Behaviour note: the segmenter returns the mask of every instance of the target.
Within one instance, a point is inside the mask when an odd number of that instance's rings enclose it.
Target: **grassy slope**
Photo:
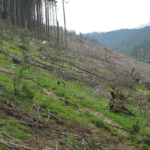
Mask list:
[[[26,98],[21,95],[15,97],[20,103],[23,108],[28,111],[31,112],[31,111],[28,107],[29,104],[38,105],[42,107],[46,105],[45,111],[48,107],[51,112],[57,112],[59,116],[64,116],[71,119],[78,121],[84,124],[95,124],[92,130],[97,129],[96,124],[98,124],[96,120],[101,120],[97,114],[97,116],[87,111],[87,109],[91,109],[96,111],[111,119],[120,125],[120,127],[124,128],[129,131],[132,132],[134,126],[139,119],[140,123],[140,130],[138,135],[146,135],[150,137],[150,130],[148,127],[142,128],[142,125],[149,124],[149,120],[144,116],[144,112],[140,114],[140,110],[136,109],[135,114],[136,114],[136,118],[125,114],[112,112],[108,110],[109,99],[95,96],[92,90],[87,86],[82,83],[77,84],[77,82],[73,80],[69,81],[66,81],[56,76],[50,72],[40,68],[33,66],[29,65],[25,63],[21,65],[17,65],[13,63],[11,58],[4,55],[4,54],[0,53],[0,69],[11,69],[12,72],[23,75],[27,77],[34,78],[31,80],[27,80],[17,77],[17,81],[16,86],[17,89],[21,90],[23,86],[26,86],[34,95],[33,99]],[[33,133],[30,128],[22,125],[14,118],[8,118],[10,119],[3,118],[3,115],[1,115],[0,121],[7,125],[0,127],[0,131],[4,131],[8,133],[9,132],[9,135],[23,141],[26,139],[33,137]],[[6,51],[18,57],[22,58],[23,53],[22,53],[21,49],[15,49],[9,46],[19,48],[20,43],[14,41],[8,40],[3,39],[3,42],[8,45],[1,44],[1,49]],[[13,95],[14,93],[14,77],[10,76],[6,73],[0,71],[0,83],[6,86]],[[55,92],[57,96],[63,97],[67,99],[71,102],[76,104],[80,107],[78,109],[73,105],[64,104],[66,103],[58,99],[54,99],[54,98],[47,95],[42,92],[43,87],[50,91]],[[39,58],[39,52],[32,48],[31,45],[29,52],[33,54],[34,59],[45,63],[46,64],[51,65],[50,63],[43,61]],[[104,128],[104,133],[110,135],[107,133],[107,129],[111,134],[116,132],[117,128],[113,129],[113,127],[108,126],[107,123],[99,128]],[[138,146],[142,142],[132,135],[131,134],[131,140],[134,145]],[[134,103],[128,107],[131,110],[136,108],[138,104]],[[85,101],[81,101],[75,94],[84,97]],[[50,47],[49,53],[55,55],[54,51]],[[125,142],[129,138],[121,135]],[[68,63],[56,62],[68,66]],[[97,108],[92,105],[100,106],[102,108]],[[99,129],[99,133],[102,133],[103,129]],[[3,139],[4,138],[8,137],[2,134],[2,135]],[[62,56],[62,59],[68,59],[64,56]],[[18,40],[17,35],[13,38]],[[4,145],[0,145],[2,150]],[[42,119],[44,120],[48,119],[43,117]],[[10,65],[14,65],[14,68],[10,66]],[[132,103],[132,96],[130,100]],[[34,40],[32,44],[34,46]],[[12,128],[10,132],[9,131],[10,128]],[[77,70],[78,68],[73,67]],[[112,144],[114,142],[109,142]],[[147,93],[150,93],[148,90]],[[51,119],[48,121],[51,122]],[[138,87],[139,89],[142,87]]]

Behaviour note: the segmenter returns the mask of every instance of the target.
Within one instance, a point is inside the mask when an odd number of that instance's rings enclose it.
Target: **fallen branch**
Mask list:
[[[77,126],[72,124],[71,124],[67,122],[64,122],[66,121],[59,119],[62,117],[59,118],[52,114],[48,111],[48,114],[43,114],[44,117],[48,117],[49,116],[50,117],[51,116],[56,119],[59,120],[59,121],[72,126]],[[30,104],[35,110],[36,110],[36,107],[34,105]],[[40,112],[41,111],[45,112],[45,110],[40,108]],[[47,121],[48,123],[48,118]]]
[[[27,125],[31,127],[35,126],[38,127],[44,127],[45,125],[37,123],[31,123],[27,122],[19,121],[20,124]]]
[[[130,115],[135,116],[135,114],[134,114],[129,110],[125,107],[122,107],[130,113],[128,114],[132,114]]]
[[[29,62],[32,64],[44,69],[52,71],[53,70],[57,68],[49,65],[47,65],[38,61],[35,62],[41,63],[39,64],[32,62]],[[80,67],[73,64],[73,63],[69,63],[71,64],[75,67],[90,74],[95,76],[99,78],[105,79],[106,80],[109,81],[111,80],[106,79],[103,77],[98,74],[99,73],[94,73]],[[4,55],[8,55],[14,59],[19,62],[22,62],[23,60],[17,58],[11,54],[9,54],[5,51],[0,49],[0,52],[6,54]],[[90,84],[89,82],[78,79],[74,77],[68,76],[68,77],[73,79],[76,80]],[[41,64],[42,64],[43,65],[39,65]]]
[[[113,125],[112,125],[108,123],[107,124],[109,125],[116,128],[126,130],[124,131],[129,131],[127,129]]]
[[[114,147],[110,147],[106,150],[122,150],[120,148]]]
[[[69,69],[75,71],[79,73],[83,73],[82,72],[75,69],[70,68],[66,66],[56,63],[52,61],[46,61],[48,62],[57,66],[58,66]],[[47,65],[45,64],[40,62],[41,61],[37,61],[35,62],[39,63],[43,65]],[[48,65],[46,66],[48,67],[52,67]]]
[[[61,122],[72,126],[76,127],[76,125],[74,125],[64,121],[65,120],[61,120],[61,119],[57,117],[52,114],[49,115]],[[47,114],[43,114],[43,116],[48,117],[48,115]]]
[[[19,59],[13,55],[9,53],[9,54],[5,51],[0,49],[0,52],[6,55],[8,55],[14,59],[16,61],[21,63],[23,60]],[[32,64],[41,68],[52,71],[52,69],[47,67],[46,65],[42,66],[44,65],[37,64],[33,62],[29,62]]]
[[[48,117],[46,122],[48,122],[50,116],[50,112],[48,107],[47,106],[48,112]]]
[[[0,72],[2,72],[13,75],[14,76],[18,76],[25,79],[34,79],[36,78],[24,77],[26,76],[21,76],[15,73],[2,70],[0,70]]]
[[[66,102],[64,103],[69,103],[76,106],[78,109],[79,107],[79,106],[71,102],[64,98],[60,97],[58,97],[60,101],[61,100]]]
[[[21,141],[9,135],[5,132],[0,132],[0,134],[3,134],[9,137],[10,138],[14,139],[15,140],[18,142],[19,142]]]
[[[88,126],[81,123],[75,120],[69,118],[63,117],[65,116],[60,116],[60,118],[62,118],[73,121],[84,126],[88,127]]]
[[[19,148],[21,150],[23,149],[28,150],[36,150],[36,149],[28,147],[21,145],[16,144],[11,142],[7,142],[3,140],[0,140],[0,144],[2,144],[12,148]]]
[[[93,86],[92,85],[97,83],[91,83],[87,81],[81,80],[80,79],[71,76],[73,76],[65,75],[66,77],[73,79],[73,80],[77,80],[77,81],[83,82]],[[98,84],[98,83],[97,84]]]
[[[67,136],[72,136],[77,138],[81,138],[82,140],[82,136],[75,135],[73,134],[69,134],[64,132],[52,131],[51,132],[64,135]]]
[[[18,102],[8,89],[2,84],[0,82],[0,87],[7,91],[15,101],[17,106],[19,106],[21,109],[21,107]]]
[[[21,50],[21,49],[14,47],[10,45],[6,44],[3,42],[3,44],[14,49]],[[22,52],[26,53],[30,55],[34,55],[28,52],[24,51]]]

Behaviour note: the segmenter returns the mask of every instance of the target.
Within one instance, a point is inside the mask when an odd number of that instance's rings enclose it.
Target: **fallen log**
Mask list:
[[[4,140],[0,140],[0,144],[2,144],[12,148],[17,148],[21,150],[23,149],[26,150],[37,150],[35,148],[25,147],[27,146],[16,144],[11,142],[7,142]]]

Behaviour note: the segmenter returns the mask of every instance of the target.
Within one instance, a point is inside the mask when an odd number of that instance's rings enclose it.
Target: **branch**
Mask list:
[[[79,107],[79,106],[71,102],[64,98],[60,97],[58,97],[60,101],[61,100],[66,102],[64,103],[69,103],[76,106],[78,109]]]
[[[15,148],[19,148],[20,150],[24,149],[27,150],[36,150],[36,149],[28,147],[22,145],[14,144],[16,143],[7,142],[3,140],[0,140],[0,144],[6,145],[6,146]]]
[[[48,122],[50,116],[50,112],[48,107],[47,106],[48,112],[48,117],[46,122]]]
[[[52,131],[51,132],[60,134],[70,136],[76,137],[82,139],[82,136],[75,135],[73,134],[69,134],[64,132]],[[50,134],[50,133],[49,132],[49,134]]]
[[[135,114],[134,114],[129,110],[125,107],[124,106],[122,107],[130,113],[128,114],[132,114],[130,115],[135,116]]]
[[[0,87],[3,87],[12,97],[15,101],[17,106],[19,106],[21,109],[21,107],[18,102],[8,89],[2,84],[0,82]]]
[[[9,137],[10,138],[14,139],[15,140],[18,142],[19,142],[21,141],[9,135],[5,132],[0,132],[0,134],[3,134]]]

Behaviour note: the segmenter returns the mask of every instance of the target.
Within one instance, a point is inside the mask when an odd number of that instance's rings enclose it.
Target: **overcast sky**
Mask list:
[[[91,0],[93,1],[87,0],[65,0],[65,1],[69,3],[65,4],[67,29],[71,30],[75,30],[77,34],[79,32],[83,33],[87,33],[96,31],[99,32],[106,32],[114,30],[123,29],[130,28],[128,29],[134,28],[140,26],[144,24],[150,23],[150,0]],[[58,0],[58,18],[60,25],[63,25],[63,13],[62,0]]]

